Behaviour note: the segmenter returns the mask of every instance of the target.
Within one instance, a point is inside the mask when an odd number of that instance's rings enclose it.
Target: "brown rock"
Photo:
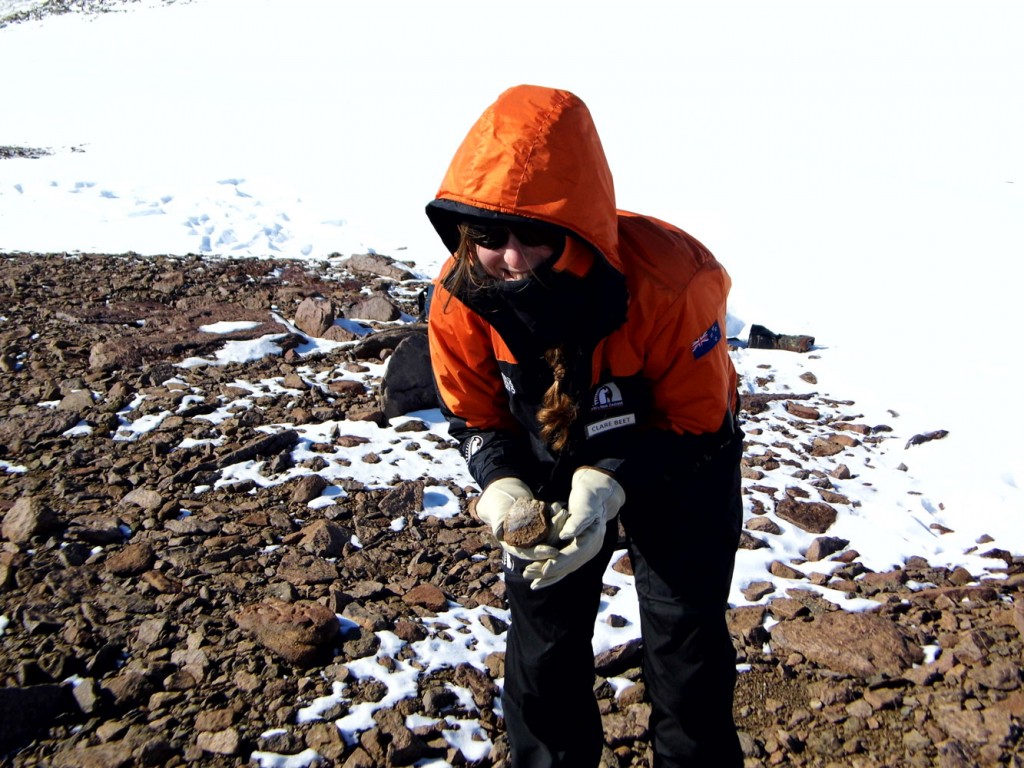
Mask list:
[[[778,620],[782,621],[808,615],[811,610],[801,602],[791,598],[780,598],[773,599],[769,602],[768,609],[773,617]]]
[[[1001,742],[1011,734],[1012,722],[1007,712],[998,709],[982,710],[971,710],[961,709],[958,703],[934,708],[932,714],[940,728],[952,737],[964,743],[977,745]]]
[[[641,703],[628,707],[623,711],[606,715],[603,719],[606,743],[612,746],[616,746],[630,744],[636,741],[646,739],[648,734],[648,723],[650,712],[650,704]]]
[[[767,639],[768,634],[763,625],[766,614],[765,606],[740,606],[735,608],[728,609],[726,615],[727,623],[731,636],[738,639],[745,645],[760,645]]]
[[[221,708],[200,712],[196,717],[194,725],[196,731],[203,731],[212,732],[224,730],[232,726],[234,722],[236,715],[235,711],[231,709]]]
[[[55,755],[51,764],[55,768],[128,768],[136,764],[130,749],[123,744],[118,742],[95,745],[63,750]]]
[[[348,307],[345,313],[347,317],[355,319],[389,322],[397,320],[401,317],[401,311],[385,296],[379,294],[367,298]]]
[[[313,723],[306,734],[305,739],[306,746],[314,750],[328,760],[337,762],[345,752],[345,743],[336,725],[329,722]]]
[[[342,342],[347,342],[354,341],[360,338],[358,334],[348,329],[341,325],[333,324],[323,332],[321,337],[329,341]]]
[[[345,544],[351,540],[351,534],[345,529],[336,523],[325,520],[316,520],[301,529],[298,536],[300,547],[311,554],[323,558],[332,558],[339,557],[343,554]]]
[[[498,687],[486,673],[467,663],[460,663],[455,670],[454,680],[455,684],[468,689],[471,693],[474,702],[478,708],[490,707],[500,694]]]
[[[378,503],[378,509],[390,518],[394,518],[417,514],[424,506],[423,498],[425,485],[421,479],[413,481],[405,481],[398,483],[385,494]]]
[[[815,457],[826,457],[835,455],[845,451],[847,447],[834,440],[816,437],[812,442],[810,454]]]
[[[803,502],[787,497],[776,504],[775,512],[778,517],[792,523],[803,530],[813,533],[825,533],[837,519],[837,511],[827,503],[821,502]]]
[[[321,337],[334,324],[335,312],[330,300],[307,297],[298,305],[293,324],[300,330],[310,336]]]
[[[755,581],[748,584],[742,591],[745,598],[751,602],[755,602],[765,596],[775,591],[775,585],[770,581]]]
[[[820,418],[820,411],[813,407],[802,405],[793,401],[786,401],[784,405],[786,411],[792,415],[808,420],[816,420]]]
[[[154,490],[141,487],[134,489],[120,499],[119,503],[123,505],[134,505],[148,511],[154,511],[159,509],[164,503],[164,499],[162,495]]]
[[[330,583],[336,581],[339,577],[338,569],[335,564],[319,556],[304,554],[297,552],[287,552],[281,559],[277,569],[277,576],[291,584],[298,586],[312,584]]]
[[[292,491],[291,502],[297,504],[304,504],[321,496],[323,492],[330,484],[323,476],[316,474],[307,474],[296,479],[292,484]]]
[[[986,688],[1004,691],[1015,691],[1021,686],[1021,676],[1019,664],[1007,661],[995,661],[988,666],[972,670],[970,677]]]
[[[1024,596],[1017,594],[1013,600],[1013,612],[1012,617],[1013,623],[1021,637],[1024,637]]]
[[[755,550],[769,547],[768,542],[763,539],[756,537],[745,531],[741,530],[737,548],[741,550]]]
[[[814,616],[810,621],[788,621],[775,625],[771,630],[771,644],[785,650],[799,652],[808,659],[834,671],[859,677],[868,677],[880,673],[896,676],[913,664],[924,660],[921,649],[907,640],[893,621],[877,615],[837,611]]]
[[[274,598],[260,603],[246,606],[234,613],[233,618],[240,628],[251,633],[260,644],[276,653],[288,662],[300,665],[312,663],[328,649],[331,642],[338,634],[340,626],[337,616],[327,608],[317,603],[306,601],[291,604]]]
[[[838,537],[817,537],[811,544],[806,551],[804,555],[808,561],[818,561],[823,560],[833,554],[842,550],[849,545],[849,541]]]
[[[241,747],[241,737],[238,731],[232,727],[221,731],[213,732],[201,732],[197,735],[196,742],[197,746],[204,752],[230,756],[239,754]]]
[[[104,568],[109,572],[118,576],[125,576],[136,575],[148,570],[152,565],[155,559],[155,552],[149,544],[141,542],[128,545],[108,558],[104,563]]]
[[[410,605],[415,605],[423,607],[430,611],[437,613],[447,610],[448,606],[448,599],[440,589],[434,585],[429,583],[421,583],[410,590],[403,596],[403,600]]]
[[[39,498],[28,496],[23,496],[17,500],[4,516],[2,527],[2,534],[5,539],[17,544],[26,544],[35,536],[52,529],[57,522],[57,515]]]
[[[517,547],[532,547],[544,541],[549,531],[549,520],[546,503],[538,499],[516,499],[504,521],[503,536],[505,542]]]
[[[778,524],[766,516],[761,516],[752,518],[746,522],[745,526],[748,530],[776,535],[780,535],[782,531]]]
[[[770,563],[768,567],[769,572],[778,577],[790,579],[803,579],[807,576],[800,571],[780,561],[776,560]]]

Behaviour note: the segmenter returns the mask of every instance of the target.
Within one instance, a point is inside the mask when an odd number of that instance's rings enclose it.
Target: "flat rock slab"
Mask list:
[[[919,647],[908,642],[895,623],[884,617],[868,614],[837,611],[816,616],[809,621],[796,620],[780,622],[771,629],[771,642],[774,647],[802,654],[805,658],[837,672],[865,678],[881,673],[897,676],[913,664],[923,662],[923,652]]]
[[[775,514],[781,519],[787,521],[808,532],[821,534],[826,532],[837,519],[837,511],[828,504],[821,502],[803,502],[787,497],[776,505]]]

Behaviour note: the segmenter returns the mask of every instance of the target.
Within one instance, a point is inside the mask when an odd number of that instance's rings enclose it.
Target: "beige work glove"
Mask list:
[[[558,551],[557,546],[561,543],[559,533],[568,516],[568,511],[560,504],[553,504],[551,530],[547,539],[544,543],[528,548],[519,548],[503,541],[505,520],[515,501],[519,499],[533,499],[534,495],[529,487],[520,478],[506,477],[492,481],[484,490],[476,504],[476,514],[485,523],[490,526],[492,532],[505,551],[521,559],[535,561],[553,557]]]
[[[622,487],[610,473],[585,465],[574,472],[567,508],[568,515],[557,534],[558,539],[570,542],[552,556],[532,563],[524,569],[524,577],[531,579],[531,588],[535,590],[552,585],[579,568],[599,553],[603,545],[607,523],[615,518],[625,501],[625,493]]]

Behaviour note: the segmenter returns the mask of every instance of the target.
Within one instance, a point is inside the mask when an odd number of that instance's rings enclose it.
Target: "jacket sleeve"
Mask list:
[[[528,437],[512,416],[492,343],[492,329],[483,319],[445,289],[439,278],[435,283],[428,314],[428,336],[432,369],[441,411],[449,423],[449,435],[457,441],[470,474],[482,488],[499,477],[514,476],[528,479],[534,470]],[[451,265],[450,261],[440,273],[446,274]]]
[[[712,258],[697,269],[682,291],[657,306],[657,322],[645,336],[642,377],[650,392],[649,410],[642,429],[622,430],[614,443],[591,441],[592,463],[613,470],[626,489],[628,498],[633,490],[657,487],[668,480],[699,471],[709,457],[741,436],[733,419],[737,399],[735,370],[729,356],[725,325],[726,302],[730,284],[729,275]]]
[[[737,378],[728,350],[726,331],[726,304],[731,281],[723,267],[713,260],[701,265],[683,292],[664,313],[662,322],[651,337],[645,362],[644,376],[652,383],[654,423],[677,434],[699,435],[717,432],[736,403]]]

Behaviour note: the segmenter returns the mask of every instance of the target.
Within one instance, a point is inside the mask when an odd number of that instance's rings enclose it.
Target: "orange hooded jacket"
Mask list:
[[[599,328],[600,337],[584,345],[590,368],[575,446],[567,458],[551,454],[537,437],[536,411],[546,382],[532,380],[540,375],[526,334],[516,335],[499,322],[503,313],[476,305],[471,289],[452,295],[447,281],[456,257],[447,260],[435,283],[429,311],[430,354],[441,404],[475,479],[483,486],[502,475],[529,477],[536,489],[559,461],[570,468],[609,459],[611,468],[646,461],[644,452],[672,450],[672,440],[649,441],[651,435],[688,437],[717,433],[731,423],[736,403],[736,377],[725,339],[725,309],[731,279],[709,251],[691,236],[666,222],[616,209],[612,177],[590,112],[580,99],[568,91],[525,85],[507,89],[478,119],[455,154],[434,201],[427,206],[428,216],[452,253],[458,245],[457,223],[466,218],[531,218],[557,226],[569,234],[564,251],[552,262],[548,276],[564,281],[579,278],[583,297],[573,305],[591,317],[574,317],[566,324],[576,329]],[[615,310],[594,287],[613,282],[623,276],[628,298],[622,317],[608,320]],[[557,291],[537,307],[560,304]]]

